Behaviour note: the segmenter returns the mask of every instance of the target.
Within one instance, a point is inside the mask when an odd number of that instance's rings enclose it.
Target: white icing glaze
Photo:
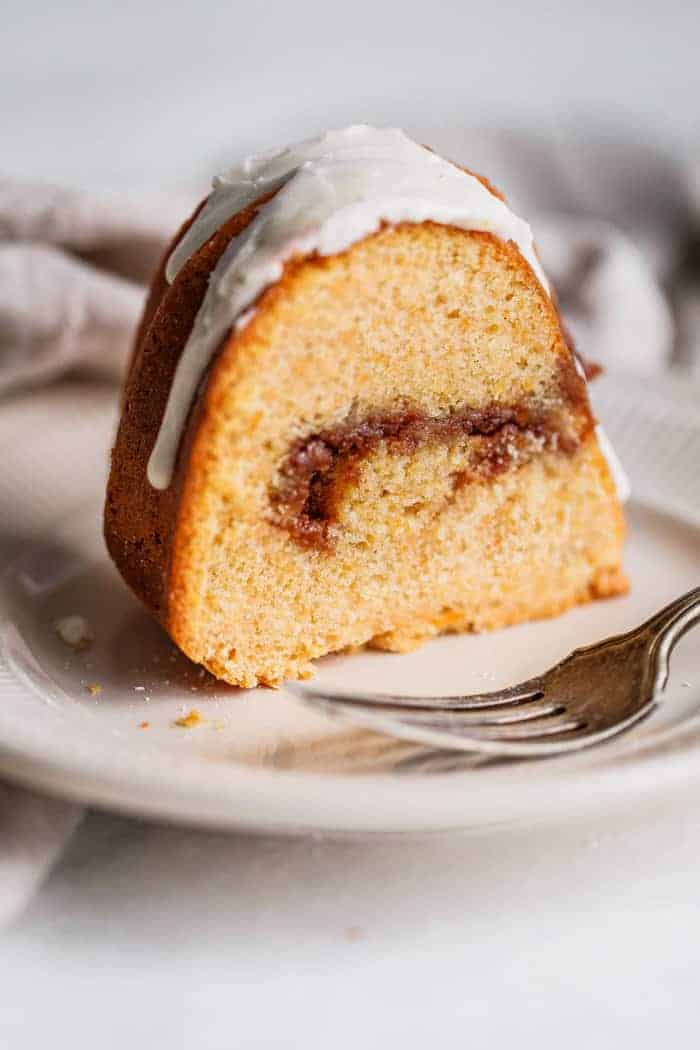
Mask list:
[[[164,490],[170,483],[182,430],[199,382],[213,354],[231,327],[243,328],[254,314],[253,303],[265,289],[280,279],[286,261],[314,253],[325,256],[341,252],[378,229],[384,223],[432,221],[469,230],[490,232],[503,240],[514,242],[548,293],[549,287],[534,248],[530,227],[474,177],[409,139],[402,131],[357,125],[312,139],[280,152],[255,155],[216,179],[210,197],[169,258],[165,276],[171,282],[185,262],[233,215],[265,194],[279,190],[243,232],[230,243],[211,275],[209,286],[176,369],[160,430],[148,464],[148,480],[153,487]]]
[[[601,424],[597,424],[595,428],[596,436],[600,450],[607,463],[620,502],[624,503],[629,500],[631,493],[631,485],[628,477],[604,429]],[[587,382],[585,370],[577,354],[573,352],[574,365],[580,376]]]
[[[627,502],[631,494],[631,485],[628,477],[603,427],[599,423],[595,429],[597,439],[600,450],[607,462],[619,499],[621,503]]]

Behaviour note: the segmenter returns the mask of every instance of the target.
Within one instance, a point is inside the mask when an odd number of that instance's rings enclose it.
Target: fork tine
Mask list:
[[[534,740],[546,737],[557,736],[586,728],[585,720],[572,717],[556,717],[540,723],[510,724],[505,726],[481,727],[465,730],[474,739],[487,739],[502,741]],[[456,726],[454,731],[459,732]]]
[[[657,707],[656,702],[652,700],[626,718],[611,726],[592,732],[588,730],[585,721],[573,719],[553,722],[545,729],[531,725],[519,727],[506,727],[502,730],[477,729],[460,733],[444,729],[432,731],[433,744],[445,745],[463,750],[477,750],[516,757],[532,757],[561,754],[596,745],[623,733],[649,716]],[[412,731],[408,726],[398,731],[407,736]],[[427,743],[427,733],[422,740]]]
[[[519,736],[515,734],[516,727],[473,728],[444,721],[431,726],[411,724],[407,719],[387,716],[380,710],[361,709],[348,705],[347,713],[340,704],[321,705],[332,713],[340,713],[366,728],[429,746],[470,752],[477,751],[508,757],[533,757],[562,754],[601,743],[622,733],[647,717],[657,706],[653,700],[627,718],[613,725],[594,732],[587,731],[584,723],[578,722],[573,726],[565,721],[552,722],[547,733],[533,725],[526,727],[532,731],[531,735],[523,735],[521,727]]]
[[[454,747],[462,739],[473,742],[473,746],[480,746],[481,742],[505,743],[530,742],[575,731],[585,727],[583,720],[566,716],[565,709],[559,704],[544,705],[532,715],[514,720],[500,721],[498,709],[483,714],[395,710],[385,707],[316,700],[319,705],[332,714],[344,716],[367,727],[418,740],[428,740],[432,735],[452,741]]]
[[[293,682],[285,683],[285,688],[299,698],[355,705],[367,708],[395,708],[431,711],[474,711],[520,704],[538,699],[544,695],[542,679],[533,679],[518,685],[501,690],[480,694],[457,696],[412,696],[378,693],[356,693],[322,689],[315,686],[301,686]]]
[[[411,708],[387,704],[364,703],[358,698],[349,703],[335,697],[331,700],[325,699],[325,695],[313,697],[312,701],[331,711],[336,710],[352,715],[364,711],[370,714],[378,714],[400,720],[403,724],[417,727],[438,728],[449,726],[457,731],[462,727],[481,726],[485,727],[513,725],[562,714],[566,708],[558,702],[537,700],[520,703],[470,709],[458,708],[445,709]]]

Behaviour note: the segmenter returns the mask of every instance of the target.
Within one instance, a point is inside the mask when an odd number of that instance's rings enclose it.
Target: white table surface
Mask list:
[[[688,797],[568,827],[526,827],[469,835],[347,841],[262,839],[161,828],[91,811],[27,912],[0,939],[0,1045],[10,1050],[112,1048],[384,1047],[624,1047],[696,1047],[700,1026],[697,937],[700,933],[700,798]],[[45,3],[9,0],[4,12],[0,102],[4,170],[99,186],[191,182],[222,156],[356,118],[421,126],[485,118],[548,125],[577,113],[602,114],[682,143],[697,120],[697,6],[684,0],[598,3],[462,4],[356,3],[348,7],[319,3],[248,5]],[[0,436],[21,415],[25,438],[0,456],[0,541],[6,554],[29,541],[61,511],[61,479],[53,474],[28,478],[21,465],[39,427],[54,427],[76,473],[103,456],[112,420],[114,391],[64,383],[39,402],[32,396],[0,405]]]
[[[504,0],[494,4],[478,0],[356,0],[346,5],[320,0],[269,0],[263,5],[236,0],[120,2],[109,0],[3,0],[1,77],[2,169],[27,175],[113,186],[210,178],[212,169],[253,149],[268,148],[326,128],[361,121],[399,125],[449,151],[455,128],[496,123],[531,129],[544,136],[574,121],[596,126],[612,136],[638,134],[697,149],[700,72],[697,56],[700,13],[694,0]]]
[[[166,1047],[170,1050],[293,1046],[350,1050],[359,1047],[528,1047],[653,1048],[670,1039],[674,1047],[697,1047],[700,823],[695,799],[605,824],[405,841],[337,842],[259,839],[153,828],[120,818],[89,815],[66,855],[23,920],[0,942],[4,1045],[10,1047]]]

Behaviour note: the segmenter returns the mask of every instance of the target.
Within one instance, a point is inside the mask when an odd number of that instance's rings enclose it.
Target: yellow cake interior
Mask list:
[[[560,612],[577,603],[623,591],[627,585],[620,567],[624,524],[610,471],[599,449],[585,391],[563,337],[555,307],[515,247],[488,235],[425,223],[383,229],[336,256],[295,261],[257,303],[253,320],[229,338],[209,373],[202,411],[190,453],[170,567],[167,627],[186,654],[232,684],[251,686],[309,674],[314,657],[350,646],[369,644],[402,652],[443,630],[484,630]],[[324,466],[306,479],[311,495],[301,511],[290,496],[295,469],[313,453]],[[369,419],[372,438],[363,445],[361,430]]]

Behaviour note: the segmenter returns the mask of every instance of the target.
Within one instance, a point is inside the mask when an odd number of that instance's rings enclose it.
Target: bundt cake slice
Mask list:
[[[215,181],[213,192],[178,236],[151,292],[129,372],[107,493],[105,531],[109,551],[125,579],[188,656],[230,683],[247,686],[309,675],[312,659],[333,651],[367,644],[402,652],[443,631],[480,631],[562,612],[573,605],[627,589],[620,565],[624,525],[613,474],[599,442],[584,378],[567,343],[528,229],[489,184],[410,141],[399,131],[352,127],[287,150],[255,157]]]

